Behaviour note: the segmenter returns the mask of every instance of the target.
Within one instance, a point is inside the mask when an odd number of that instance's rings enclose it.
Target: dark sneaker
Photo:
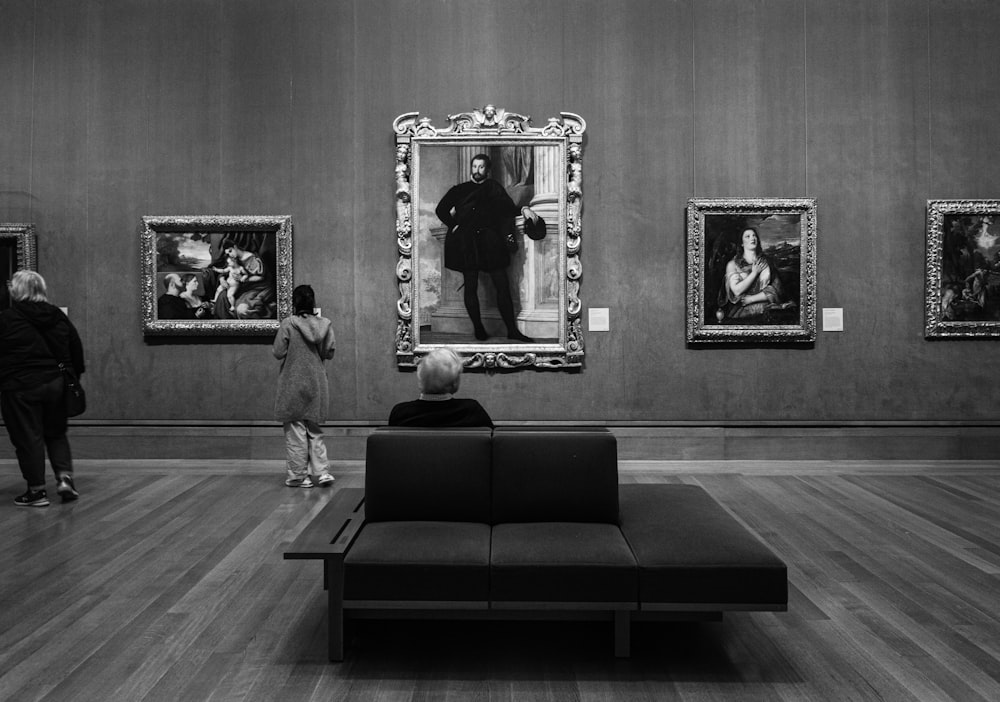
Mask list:
[[[64,503],[78,499],[79,495],[78,491],[75,488],[72,476],[64,473],[59,479],[56,491]]]
[[[23,494],[15,498],[14,503],[19,506],[23,506],[42,507],[49,506],[50,503],[45,489],[35,491],[29,489]]]

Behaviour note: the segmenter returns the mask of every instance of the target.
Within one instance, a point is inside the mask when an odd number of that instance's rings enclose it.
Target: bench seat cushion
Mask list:
[[[635,602],[637,593],[635,560],[617,525],[593,523],[551,522],[532,522],[494,525],[491,561],[491,597],[494,602]]]
[[[787,572],[785,564],[762,542],[745,528],[700,486],[675,484],[631,484],[619,486],[621,529],[638,561],[640,604],[655,603],[686,605],[733,605],[733,609],[758,606],[781,609],[787,606]]]
[[[369,522],[362,529],[345,557],[345,600],[380,600],[485,602],[489,600],[490,525],[484,523],[421,521]]]

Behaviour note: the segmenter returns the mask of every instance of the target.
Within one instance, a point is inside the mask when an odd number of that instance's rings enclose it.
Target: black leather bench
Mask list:
[[[728,610],[784,610],[787,605],[786,565],[698,485],[618,485],[616,440],[607,430],[379,429],[368,438],[365,489],[341,489],[284,554],[287,559],[322,559],[328,596],[330,660],[343,659],[343,616],[406,616],[410,614],[496,618],[573,613],[614,622],[616,656],[629,656],[630,621],[678,613],[718,613]]]

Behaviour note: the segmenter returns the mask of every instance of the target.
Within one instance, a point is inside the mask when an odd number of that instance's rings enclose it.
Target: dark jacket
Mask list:
[[[488,271],[506,268],[511,263],[506,240],[506,233],[511,221],[520,211],[501,184],[490,178],[481,183],[470,181],[452,187],[440,201],[435,210],[436,215],[449,228],[445,240],[445,267],[457,271],[481,270]]]
[[[464,398],[451,398],[447,400],[425,400],[419,399],[397,404],[391,411],[388,426],[423,427],[494,427],[493,423],[487,412],[476,400]]]
[[[58,362],[68,363],[79,377],[85,370],[82,344],[77,331],[66,315],[57,307],[47,302],[22,302],[14,302],[11,307],[0,314],[0,391],[28,389],[47,382],[59,376]]]

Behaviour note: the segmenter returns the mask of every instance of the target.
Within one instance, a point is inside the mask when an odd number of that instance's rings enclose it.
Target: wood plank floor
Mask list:
[[[351,622],[348,658],[335,665],[325,661],[325,602],[318,563],[281,560],[282,551],[338,488],[363,484],[360,463],[336,463],[337,488],[294,491],[283,486],[281,462],[81,461],[77,467],[82,500],[43,509],[17,508],[11,501],[23,488],[13,461],[0,463],[0,700],[393,700],[1000,700],[1000,466],[986,462],[631,462],[622,465],[622,482],[687,482],[701,484],[789,564],[790,602],[787,613],[730,613],[720,622],[634,625],[631,659],[614,659],[610,622]]]

